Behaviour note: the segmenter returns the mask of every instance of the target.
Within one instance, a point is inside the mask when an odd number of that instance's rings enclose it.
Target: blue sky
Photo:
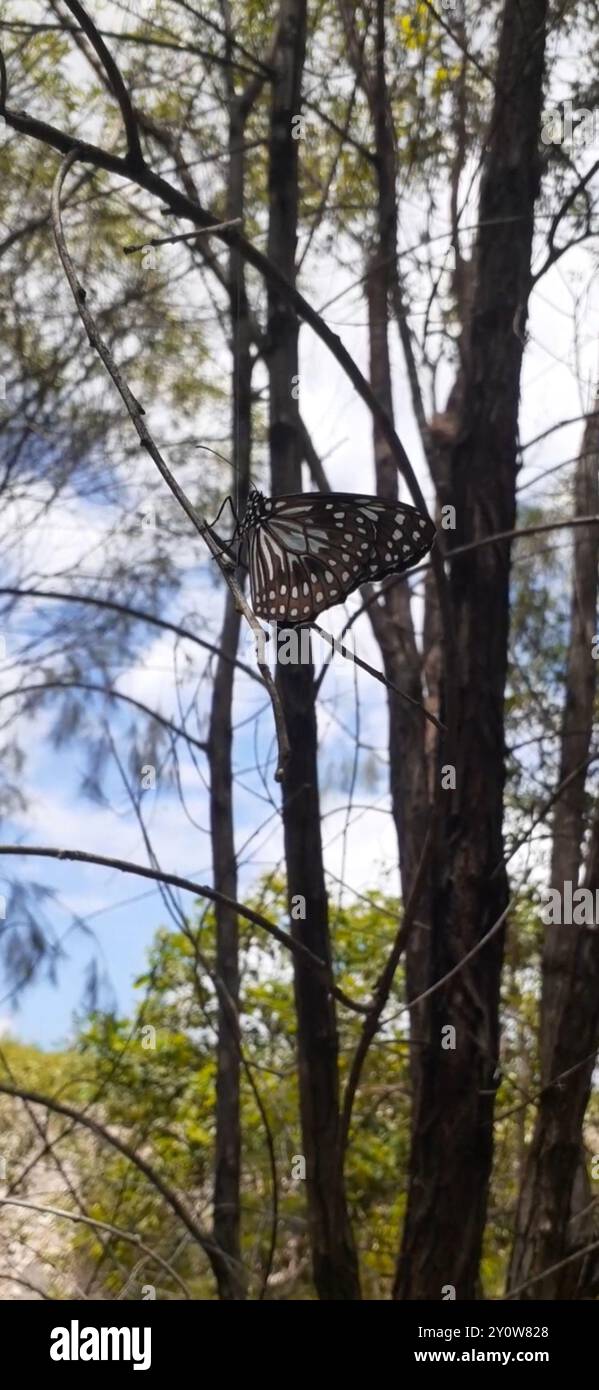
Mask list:
[[[157,928],[168,920],[159,893],[143,881],[92,866],[14,858],[0,866],[16,878],[45,882],[56,890],[58,902],[47,911],[59,936],[69,925],[68,908],[89,920],[99,943],[70,930],[55,986],[41,979],[25,990],[14,1012],[0,980],[0,1022],[18,1037],[50,1047],[68,1040],[83,987],[85,969],[95,949],[106,966],[121,1010],[131,1007],[134,977],[143,969],[146,950]],[[582,296],[593,266],[585,250],[576,250],[547,276],[533,295],[529,345],[524,364],[522,437],[525,441],[553,423],[588,408],[597,370],[598,315],[595,288],[585,296],[574,336],[572,326],[573,296]],[[343,856],[347,772],[353,757],[356,711],[353,669],[342,663],[326,677],[318,710],[322,746],[321,779],[327,866],[358,890],[379,885],[398,892],[395,840],[390,817],[379,813],[388,806],[384,768],[374,788],[366,782],[366,757],[362,762],[355,800],[370,807],[356,810]],[[49,717],[43,712],[27,723],[26,811],[14,825],[4,825],[2,839],[80,848],[148,863],[142,839],[116,772],[109,779],[110,805],[100,808],[78,795],[84,752],[72,743],[55,752],[48,744]],[[372,448],[368,414],[319,341],[303,329],[300,371],[302,409],[334,488],[364,490],[372,484]],[[241,893],[281,859],[279,792],[266,758],[272,743],[272,714],[268,708],[256,719],[263,697],[259,687],[243,676],[236,684],[236,720],[246,720],[236,740],[235,761],[241,772],[236,799],[236,842],[242,850]],[[200,754],[200,773],[184,758],[182,776],[187,808],[198,825],[192,825],[172,790],[147,792],[143,805],[161,868],[210,882],[207,796]],[[152,630],[135,653],[119,687],[176,720],[181,682],[174,669],[172,637]],[[82,499],[71,498],[62,521],[53,516],[51,536],[29,532],[28,545],[45,553],[45,573],[58,575],[74,546],[85,556],[101,538],[105,517]],[[354,290],[327,311],[327,321],[367,370],[362,291]],[[178,612],[194,614],[199,634],[217,638],[222,594],[210,583],[198,585],[197,576],[178,598]],[[360,733],[364,743],[383,749],[386,736],[385,693],[367,676],[358,676]],[[526,455],[527,476],[577,454],[582,427],[576,425],[556,433]],[[420,450],[411,411],[404,364],[393,334],[396,424],[411,457],[420,461]],[[317,307],[347,283],[347,276],[322,262],[311,279],[310,299]],[[362,618],[355,628],[357,651],[378,668],[381,662],[367,622]],[[329,631],[339,632],[345,614],[339,609],[326,615]],[[244,629],[241,657],[253,663],[252,640]],[[111,728],[117,743],[124,717],[111,709]],[[265,780],[253,770],[256,737]],[[15,683],[9,632],[9,679]],[[30,613],[23,621],[21,636],[33,620]],[[554,487],[558,494],[562,475],[556,473]]]

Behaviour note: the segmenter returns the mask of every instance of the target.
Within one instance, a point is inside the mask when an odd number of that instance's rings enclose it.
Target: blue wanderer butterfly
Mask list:
[[[268,621],[291,624],[312,622],[320,613],[342,601],[361,584],[401,573],[421,560],[432,547],[436,533],[433,523],[412,506],[362,494],[340,493],[291,494],[270,498],[255,490],[251,493],[243,519],[235,530],[239,540],[247,539],[251,600],[256,615]]]

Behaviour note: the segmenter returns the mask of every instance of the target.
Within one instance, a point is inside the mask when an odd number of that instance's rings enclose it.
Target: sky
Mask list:
[[[97,866],[15,858],[0,865],[14,880],[47,884],[56,896],[43,907],[61,954],[54,981],[41,978],[22,991],[16,1006],[0,976],[0,1030],[48,1048],[66,1045],[72,1036],[89,961],[96,955],[119,1012],[131,1009],[136,980],[157,927],[169,921],[158,890],[139,879]],[[381,887],[398,894],[397,854],[382,756],[385,740],[385,694],[371,678],[337,658],[324,680],[318,709],[325,858],[333,906],[338,893]],[[522,385],[521,439],[524,443],[553,424],[589,408],[597,375],[599,311],[591,250],[576,247],[544,278],[533,292]],[[27,718],[27,810],[4,829],[3,841],[70,847],[147,863],[146,849],[118,773],[110,774],[108,805],[92,804],[79,793],[85,758],[76,744],[54,749],[48,736],[53,720],[47,711]],[[272,716],[257,685],[242,675],[236,680],[236,834],[240,860],[240,897],[281,860],[282,840],[272,753]],[[373,486],[372,447],[368,412],[319,339],[305,326],[300,339],[300,407],[334,489],[349,491]],[[165,786],[144,793],[143,810],[161,868],[207,883],[211,878],[205,763],[199,753],[197,767],[183,757],[181,774],[186,814],[174,791]],[[47,519],[32,523],[25,509],[13,522],[38,569],[51,579],[78,554],[87,559],[88,574],[107,522],[106,510],[72,495],[53,511],[49,533]],[[197,650],[188,644],[191,669],[181,677],[182,645],[176,682],[171,636],[149,628],[118,688],[175,720],[179,717],[177,700],[195,691],[199,668]],[[366,374],[368,367],[365,309],[359,288],[348,288],[360,272],[354,250],[353,273],[339,268],[330,253],[312,256],[303,283],[311,303],[318,308],[340,295],[323,313]],[[211,583],[207,561],[195,570],[168,615],[192,614],[199,634],[217,636],[223,592]],[[410,402],[405,368],[393,328],[393,385],[397,429],[431,499]],[[577,424],[553,433],[526,453],[519,486],[532,482],[536,474],[576,455],[583,427]],[[36,619],[33,607],[21,613],[6,635],[3,688],[15,683],[19,644]],[[349,826],[347,802],[358,717],[361,740],[373,750],[360,775]],[[380,669],[380,658],[365,618],[353,630],[358,653]],[[401,210],[403,250],[418,233],[419,208]],[[558,470],[538,494],[546,502],[559,495],[562,475]],[[131,715],[116,709],[110,726],[117,742]],[[323,625],[337,634],[346,615],[339,609],[329,612]],[[240,657],[253,665],[253,642],[244,629]],[[443,209],[438,216],[439,236],[448,236]],[[536,497],[533,486],[522,494],[526,501]],[[572,296],[580,300],[574,324]],[[180,894],[179,901],[189,909],[192,899]],[[252,770],[257,754],[263,775]],[[452,370],[441,371],[448,387]],[[350,886],[340,891],[338,877]]]

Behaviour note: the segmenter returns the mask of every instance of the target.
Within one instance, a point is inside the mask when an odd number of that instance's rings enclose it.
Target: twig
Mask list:
[[[234,575],[232,563],[223,553],[208,524],[196,511],[162,457],[143,418],[145,411],[133,395],[109,348],[102,338],[86,301],[86,292],[77,277],[66,243],[61,221],[61,191],[67,173],[78,157],[77,147],[66,156],[57,174],[52,191],[52,222],[57,249],[80,316],[91,345],[97,352],[121,396],[142,444],[156,465],[163,479],[204,541],[218,565],[239,609],[255,635],[257,664],[270,697],[274,715],[278,748],[278,765],[274,776],[277,781],[282,782],[290,751],[282,704],[273,678],[267,663],[259,657],[265,634]]]
[[[536,524],[503,532],[495,533],[444,551],[442,561],[448,563],[466,554],[496,543],[516,540],[562,529],[575,529],[586,526],[599,525],[599,515],[592,515],[563,519],[559,521]],[[384,582],[380,591],[375,590],[369,596],[349,617],[342,630],[342,635],[348,632],[359,618],[386,592],[398,584],[429,571],[432,565],[432,560],[426,560],[411,570],[396,576],[390,576]]]
[[[441,977],[419,995],[407,1002],[393,1017],[397,1018],[407,1012],[413,1011],[416,1007],[436,993],[460,972],[499,932],[504,926],[509,915],[518,902],[519,892],[527,876],[527,872],[520,880],[516,889],[513,893],[506,906],[490,928],[458,962]]]
[[[339,1131],[339,1164],[342,1171],[354,1101],[364,1063],[373,1039],[378,1029],[380,1017],[387,1003],[398,963],[416,923],[416,912],[433,844],[432,828],[429,824],[409,897],[390,953],[374,992],[373,1000],[367,1013],[352,1062],[344,1096]]]
[[[310,623],[311,628],[330,645],[333,651],[337,651],[345,658],[351,660],[354,664],[367,672],[381,683],[417,709],[441,732],[446,732],[446,726],[431,713],[419,702],[400,689],[381,672],[353,653],[339,640],[315,623]]]
[[[592,1051],[587,1054],[573,1065],[560,1072],[533,1094],[526,1093],[523,1101],[508,1108],[495,1115],[495,1124],[498,1125],[502,1122],[532,1105],[536,1105],[548,1092],[557,1087],[561,1089],[564,1081],[590,1062],[594,1062],[597,1055],[597,1048],[593,1047]]]
[[[154,247],[189,240],[193,240],[200,236],[219,231],[243,223],[240,217],[212,225],[204,228],[200,228],[190,233],[179,234],[158,238],[153,238],[138,244],[122,246],[124,254],[129,255],[143,250],[147,247]]]
[[[13,697],[55,690],[81,690],[102,695],[110,699],[121,700],[157,722],[175,737],[183,739],[201,751],[206,752],[207,744],[191,735],[185,729],[133,697],[116,689],[97,683],[78,680],[50,680],[35,682],[0,692],[0,702]]]
[[[563,519],[558,522],[541,523],[498,533],[472,541],[446,551],[445,558],[449,562],[454,558],[469,552],[497,542],[524,538],[560,529],[574,529],[588,525],[599,525],[599,515],[592,515]]]
[[[120,108],[127,140],[128,157],[133,167],[143,167],[144,161],[137,124],[130,96],[117,64],[92,20],[78,0],[65,0],[65,4],[78,22],[95,51],[107,76],[109,86]]]
[[[9,1205],[69,1220],[75,1223],[82,1223],[106,1232],[135,1246],[163,1268],[176,1282],[182,1290],[186,1299],[191,1299],[192,1295],[187,1284],[167,1260],[145,1243],[141,1236],[103,1220],[93,1218],[83,1213],[73,1212],[49,1205],[37,1203],[15,1197],[0,1197],[0,1205],[4,1206]]]
[[[50,590],[34,587],[20,588],[16,586],[0,586],[0,596],[7,595],[19,598],[36,598],[82,604],[119,613],[126,617],[138,620],[171,632],[187,641],[197,644],[211,653],[236,666],[246,675],[259,684],[263,683],[261,678],[252,667],[240,660],[224,653],[220,647],[199,636],[190,629],[180,624],[168,621],[152,613],[116,600],[85,594],[78,594],[54,589]]]
[[[186,1207],[177,1194],[143,1156],[135,1151],[122,1139],[97,1120],[55,1097],[47,1096],[39,1092],[0,1081],[0,1093],[41,1105],[54,1112],[67,1117],[82,1125],[119,1152],[137,1167],[161,1195],[206,1254],[215,1273],[223,1261],[228,1261],[229,1257],[217,1246],[212,1236]]]
[[[532,278],[532,285],[535,286],[543,275],[558,261],[565,252],[591,235],[590,221],[591,215],[591,210],[587,202],[587,210],[585,230],[580,236],[560,247],[556,247],[555,238],[559,226],[580,193],[586,192],[587,186],[599,169],[599,159],[593,163],[566,197],[561,207],[554,215],[548,234],[547,243],[549,249],[545,260],[539,271]]]
[[[506,1301],[513,1299],[519,1296],[523,1290],[538,1282],[543,1278],[558,1271],[560,1269],[578,1259],[599,1249],[599,1240],[596,1240],[591,1243],[581,1248],[558,1262],[546,1268],[503,1296]]]
[[[207,885],[197,883],[185,877],[133,862],[76,849],[64,849],[50,846],[10,845],[0,845],[0,855],[19,855],[89,863],[131,874],[176,887],[225,906],[262,929],[313,969],[327,978],[332,995],[341,1003],[355,1012],[364,1014],[368,1012],[368,1006],[362,1005],[351,999],[337,986],[333,983],[328,965],[301,942],[295,939],[261,914]]]
[[[525,443],[519,446],[519,452],[522,453],[534,445],[543,440],[552,433],[573,424],[588,420],[599,414],[597,411],[591,411],[577,416],[565,418],[545,429],[539,434],[533,437]]]

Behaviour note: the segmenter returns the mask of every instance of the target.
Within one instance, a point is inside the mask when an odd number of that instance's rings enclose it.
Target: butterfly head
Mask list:
[[[239,525],[238,534],[241,536],[245,535],[251,528],[259,524],[265,517],[268,513],[272,504],[259,490],[253,489],[250,493],[244,515]]]

